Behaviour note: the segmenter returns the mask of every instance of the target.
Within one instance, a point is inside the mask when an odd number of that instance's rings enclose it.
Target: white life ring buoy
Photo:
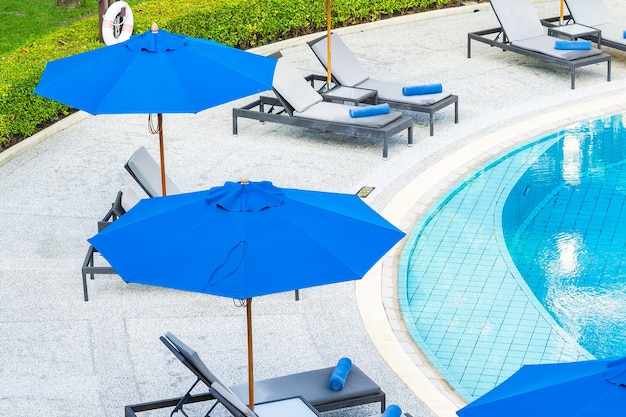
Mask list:
[[[129,5],[124,1],[116,1],[108,7],[103,17],[102,30],[102,38],[107,46],[123,42],[131,38],[134,22],[132,11]],[[124,7],[125,9],[125,15],[123,20],[121,23],[121,30],[118,29],[118,36],[116,37],[114,21]]]

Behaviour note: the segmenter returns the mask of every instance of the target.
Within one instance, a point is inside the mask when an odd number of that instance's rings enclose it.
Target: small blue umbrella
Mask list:
[[[529,417],[616,417],[626,415],[626,357],[622,358],[535,365],[525,365],[510,377],[490,391],[458,411],[457,415],[461,417]]]
[[[163,147],[162,113],[195,113],[246,96],[271,89],[276,59],[262,56],[226,46],[213,41],[172,34],[153,25],[152,30],[132,37],[125,42],[49,62],[46,67],[34,93],[95,115],[100,114],[158,114],[158,124],[154,132],[159,132],[161,155],[162,178],[165,178]]]
[[[268,182],[243,182],[232,182],[204,191],[141,200],[135,207],[89,240],[126,282],[152,285],[246,300],[248,324],[248,333],[250,405],[254,404],[253,397],[251,306],[252,297],[362,278],[373,265],[405,235],[355,195],[279,188]]]

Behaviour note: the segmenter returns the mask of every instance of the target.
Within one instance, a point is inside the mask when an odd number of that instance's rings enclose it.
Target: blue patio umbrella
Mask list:
[[[231,182],[203,191],[142,200],[127,213],[89,240],[126,282],[152,285],[246,300],[248,325],[248,333],[250,405],[254,405],[252,353],[251,302],[252,297],[362,278],[373,265],[405,235],[355,195],[279,188],[268,182],[243,182]]]
[[[461,417],[488,417],[493,416],[522,417],[617,417],[626,415],[626,357],[617,359],[606,359],[564,363],[533,365],[525,365],[510,377],[487,393],[458,411],[457,415]]]
[[[49,62],[46,67],[34,93],[95,115],[100,114],[158,114],[158,124],[154,132],[159,132],[163,186],[165,192],[162,113],[195,113],[246,96],[271,89],[276,59],[255,54],[229,47],[213,41],[172,34],[153,25],[152,30],[133,36],[125,42]]]

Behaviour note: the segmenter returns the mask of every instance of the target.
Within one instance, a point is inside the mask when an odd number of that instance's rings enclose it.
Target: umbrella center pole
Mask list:
[[[332,57],[331,42],[331,0],[326,0],[327,24],[327,87],[326,87],[329,91],[332,79],[331,62]]]
[[[252,309],[251,311],[252,298],[248,298],[246,301],[246,307],[248,342],[248,359],[249,381],[249,391],[248,395],[249,401],[249,408],[253,410],[254,408],[254,387],[253,356],[252,333]]]
[[[157,127],[155,128],[152,124],[152,115],[149,115],[149,129],[150,133],[159,135],[160,164],[161,170],[161,178],[162,192],[162,196],[167,196],[166,187],[166,174],[165,167],[164,148],[163,127],[162,118],[162,114],[158,113],[157,116]]]

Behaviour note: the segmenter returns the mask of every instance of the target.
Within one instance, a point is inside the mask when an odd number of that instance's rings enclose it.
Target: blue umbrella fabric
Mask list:
[[[613,417],[624,416],[626,412],[626,357],[617,359],[604,359],[554,364],[526,365],[506,380],[484,395],[456,412],[459,417],[489,417],[493,416],[522,417]]]
[[[126,214],[89,240],[126,282],[146,284],[241,299],[361,278],[381,257],[403,237],[404,233],[391,224],[355,195],[279,188],[269,182],[227,183],[209,190],[142,200]]]
[[[253,94],[271,89],[274,71],[277,59],[258,55],[210,41],[170,33],[153,25],[152,30],[133,36],[125,42],[49,62],[44,71],[34,93],[57,101],[74,108],[93,114],[157,114],[158,125],[152,130],[159,135],[162,194],[166,196],[166,180],[162,113],[194,113]]]
[[[226,46],[214,41],[183,36],[156,29],[131,37],[129,41],[49,62],[34,92],[38,94],[91,114],[140,114],[195,113],[246,96],[271,89],[276,59],[255,54]]]

